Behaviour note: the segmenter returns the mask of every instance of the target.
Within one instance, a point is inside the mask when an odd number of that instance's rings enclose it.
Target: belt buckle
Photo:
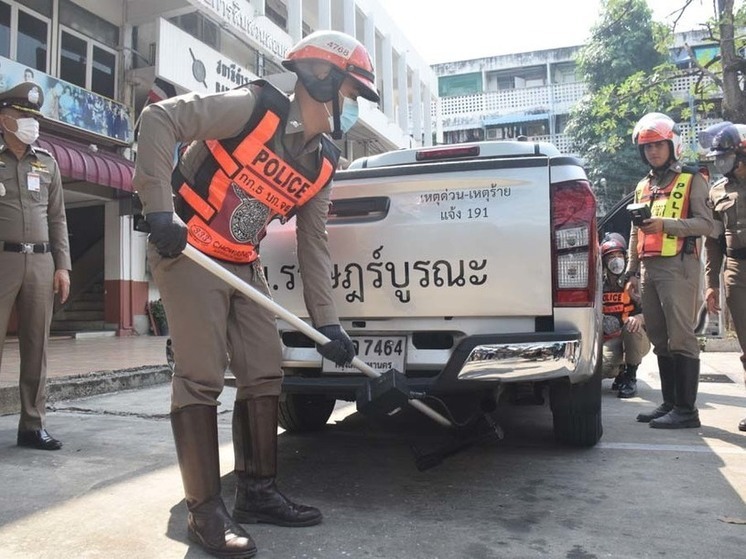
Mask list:
[[[32,254],[34,251],[34,244],[32,243],[20,243],[21,251],[21,253],[26,254]]]

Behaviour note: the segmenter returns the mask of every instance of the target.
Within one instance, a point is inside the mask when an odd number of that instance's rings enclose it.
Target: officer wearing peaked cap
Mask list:
[[[70,254],[61,179],[57,163],[47,151],[33,146],[38,137],[43,95],[40,85],[32,82],[24,82],[0,94],[0,255],[0,361],[12,307],[16,306],[19,322],[18,334],[21,357],[20,376],[21,411],[18,429],[17,445],[45,450],[58,450],[63,444],[50,436],[45,427],[46,352],[55,294],[59,294],[61,303],[66,301],[69,291]]]
[[[10,107],[19,111],[38,117],[42,117],[41,108],[44,102],[44,96],[41,87],[37,84],[33,82],[24,82],[4,92],[0,93],[0,108]]]

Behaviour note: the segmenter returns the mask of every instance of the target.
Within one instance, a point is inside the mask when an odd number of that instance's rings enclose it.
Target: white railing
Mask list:
[[[567,114],[588,90],[583,82],[546,86],[500,90],[465,96],[439,98],[440,113],[445,129],[459,129],[458,123],[464,123],[464,128],[471,127],[482,118],[488,116],[503,116],[515,113],[536,113],[538,109],[551,114]],[[690,97],[698,80],[698,76],[685,76],[673,81],[671,87],[672,94],[679,100],[685,100]],[[715,85],[707,78],[703,81],[709,86]],[[721,97],[721,93],[717,91],[712,96]]]

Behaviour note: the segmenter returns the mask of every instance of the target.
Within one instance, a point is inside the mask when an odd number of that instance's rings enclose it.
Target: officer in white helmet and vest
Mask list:
[[[298,76],[293,96],[289,97],[262,80],[217,95],[191,93],[148,106],[142,113],[135,182],[150,229],[149,261],[166,309],[175,357],[171,411],[171,422],[186,496],[189,538],[217,557],[253,557],[257,547],[239,523],[265,522],[282,526],[311,526],[323,520],[318,508],[294,503],[276,488],[278,404],[282,381],[281,346],[274,315],[181,254],[187,242],[266,295],[270,295],[257,251],[270,220],[297,217],[298,258],[303,274],[304,298],[314,325],[332,341],[318,349],[325,357],[340,365],[349,363],[355,355],[354,345],[341,327],[332,299],[331,264],[325,227],[330,199],[330,187],[341,153],[326,134],[339,138],[356,122],[359,98],[379,102],[371,59],[363,45],[344,33],[318,30],[289,50],[283,64]],[[233,514],[228,514],[221,496],[216,414],[229,352],[237,389],[233,420],[237,492]],[[189,143],[172,173],[172,155],[177,142]]]
[[[642,160],[650,167],[650,172],[637,184],[634,202],[646,204],[652,214],[639,225],[631,224],[627,277],[635,281],[636,276],[641,275],[642,307],[648,335],[658,360],[663,403],[651,412],[638,414],[637,419],[655,428],[674,429],[700,427],[700,419],[695,405],[700,367],[698,341],[694,331],[701,271],[700,257],[701,237],[709,234],[713,226],[712,212],[708,204],[706,179],[696,169],[684,167],[679,163],[683,150],[678,125],[669,117],[661,113],[649,113],[638,122],[633,131],[633,142],[638,145]]]

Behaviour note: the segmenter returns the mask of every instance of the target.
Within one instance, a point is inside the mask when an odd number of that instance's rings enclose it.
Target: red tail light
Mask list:
[[[553,298],[555,306],[592,306],[595,301],[597,248],[598,244],[596,228],[596,200],[588,181],[583,180],[552,184],[552,251],[553,273]]]

